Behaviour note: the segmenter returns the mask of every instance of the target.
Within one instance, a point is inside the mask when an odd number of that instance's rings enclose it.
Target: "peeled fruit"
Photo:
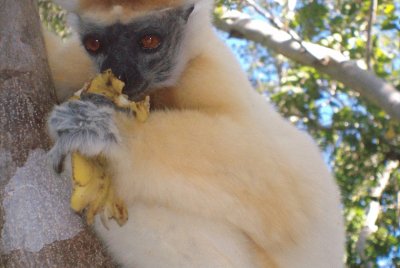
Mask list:
[[[109,165],[107,158],[103,155],[99,155],[94,157],[87,157],[77,152],[73,152],[71,156],[72,166],[73,192],[71,198],[71,207],[74,211],[79,212],[85,211],[86,215],[86,220],[89,225],[93,223],[95,215],[100,213],[100,218],[104,226],[108,229],[107,222],[110,219],[114,219],[121,226],[126,223],[128,216],[127,208],[124,202],[115,193],[112,181],[112,175],[108,167]],[[148,95],[144,101],[138,102],[129,101],[126,95],[122,94],[124,83],[114,76],[110,69],[96,76],[72,97],[72,99],[80,99],[82,93],[99,94],[113,101],[114,104],[120,108],[127,109],[133,112],[137,120],[144,123],[148,118],[150,107]]]

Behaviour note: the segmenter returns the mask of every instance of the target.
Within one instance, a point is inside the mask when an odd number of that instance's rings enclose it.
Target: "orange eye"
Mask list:
[[[149,34],[143,36],[140,41],[140,46],[141,44],[142,49],[147,50],[151,50],[155,49],[159,47],[161,43],[161,39],[159,36],[151,34]]]
[[[87,51],[94,53],[98,52],[101,46],[101,44],[100,40],[94,37],[86,37],[84,41],[84,45]]]

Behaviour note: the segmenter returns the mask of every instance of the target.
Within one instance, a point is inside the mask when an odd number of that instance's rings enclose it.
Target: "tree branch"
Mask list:
[[[381,207],[379,199],[381,198],[383,193],[389,182],[390,177],[394,170],[399,167],[399,161],[389,161],[383,173],[379,175],[377,181],[377,185],[371,189],[370,196],[374,198],[374,200],[370,202],[368,208],[365,222],[363,227],[359,235],[356,245],[356,250],[363,260],[367,259],[366,258],[365,253],[364,254],[367,240],[370,235],[377,231],[378,227],[375,225],[381,210]],[[367,263],[365,267],[372,267],[372,263]]]
[[[342,83],[346,86],[358,92],[369,101],[379,106],[394,119],[400,120],[400,93],[391,85],[374,74],[359,67],[356,61],[350,60],[338,51],[326,47],[311,43],[305,42],[300,43],[289,34],[272,26],[265,21],[251,18],[247,15],[238,11],[225,12],[220,18],[216,18],[215,24],[218,29],[230,33],[234,32],[235,35],[253,41],[273,50],[300,64],[311,66],[315,68],[320,72],[328,75],[332,78]]]

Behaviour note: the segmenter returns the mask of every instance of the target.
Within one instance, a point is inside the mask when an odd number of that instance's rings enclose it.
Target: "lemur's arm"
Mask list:
[[[85,82],[87,82],[96,72],[93,63],[81,45],[80,41],[76,35],[71,36],[64,41],[58,36],[43,28],[42,29],[44,36],[49,63],[56,89],[57,97],[59,101],[63,101],[72,96],[74,92],[81,88]]]

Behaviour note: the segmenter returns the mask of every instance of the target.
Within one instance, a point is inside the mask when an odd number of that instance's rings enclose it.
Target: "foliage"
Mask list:
[[[38,0],[40,18],[41,18],[42,22],[47,28],[61,36],[63,38],[67,37],[70,33],[70,30],[66,26],[65,22],[66,20],[66,12],[59,7],[57,5],[53,4],[51,0]]]
[[[389,160],[400,160],[400,124],[392,120],[379,108],[367,102],[357,93],[309,67],[301,66],[254,43],[230,38],[225,34],[221,33],[239,56],[241,62],[248,71],[250,79],[255,88],[267,96],[282,114],[299,127],[308,131],[317,141],[323,150],[325,159],[335,175],[342,194],[347,232],[347,251],[346,262],[349,267],[361,267],[369,263],[376,267],[398,267],[400,263],[399,191],[400,177],[398,170],[393,171],[388,185],[378,200],[381,206],[381,212],[376,222],[378,229],[370,235],[362,257],[356,248],[357,242],[367,214],[369,204],[376,199],[371,196],[371,191],[381,176]],[[367,53],[371,55],[371,66],[376,74],[400,89],[400,23],[398,19],[400,12],[400,3],[390,0],[380,0],[377,5],[376,18],[372,28],[372,50],[367,51],[367,37],[371,0],[358,1],[348,0],[297,0],[275,0],[259,1],[259,5],[268,13],[255,12],[247,0],[217,0],[217,14],[222,7],[241,10],[259,18],[267,19],[272,16],[281,21],[283,29],[295,31],[302,39],[335,49],[352,59],[365,63]],[[48,1],[40,0],[42,18],[64,37],[67,33],[62,23],[65,14],[49,4]]]

